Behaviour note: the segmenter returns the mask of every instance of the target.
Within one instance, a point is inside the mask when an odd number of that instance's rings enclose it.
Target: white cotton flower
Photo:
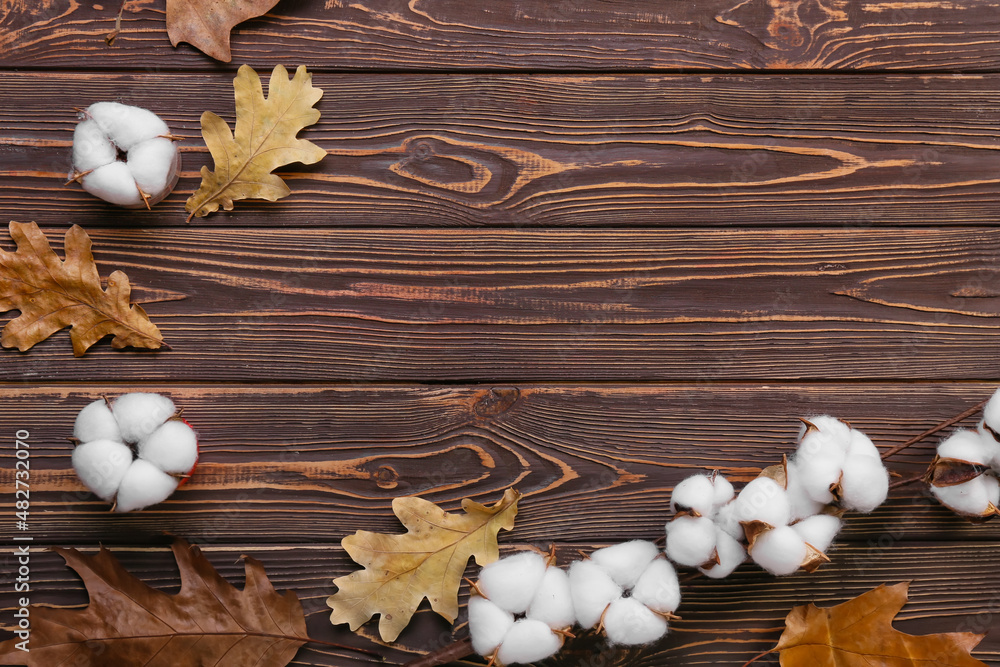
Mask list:
[[[994,451],[989,442],[977,431],[961,429],[956,431],[938,445],[937,452],[939,457],[964,461],[978,465],[989,466],[993,458]]]
[[[126,163],[137,185],[145,193],[157,193],[172,190],[176,178],[178,167],[179,153],[171,140],[166,138],[154,138],[136,145],[128,153]]]
[[[473,648],[476,653],[483,656],[489,656],[494,652],[515,622],[514,615],[502,609],[486,598],[474,596],[469,599],[468,607],[470,636]]]
[[[148,436],[167,420],[175,414],[176,410],[174,403],[167,397],[158,394],[137,392],[125,394],[115,399],[112,405],[112,411],[118,423],[125,442],[136,443]]]
[[[90,105],[86,110],[85,115],[94,120],[107,137],[122,151],[128,151],[137,144],[157,137],[169,134],[169,128],[157,115],[145,109],[113,102],[101,102]]]
[[[637,645],[648,644],[661,638],[666,634],[668,627],[665,619],[652,611],[646,606],[633,598],[620,598],[610,604],[604,618],[604,630],[611,645]]]
[[[825,504],[832,503],[835,499],[832,490],[840,480],[846,456],[842,455],[804,455],[800,452],[795,458],[795,465],[800,476],[799,483],[810,499],[818,503]]]
[[[804,540],[791,526],[781,526],[760,534],[749,551],[751,557],[753,561],[769,572],[777,576],[789,575],[799,569],[807,553],[807,549]]]
[[[786,525],[790,521],[791,510],[788,498],[784,488],[773,479],[766,477],[757,477],[746,485],[735,499],[735,517],[741,522],[762,521],[772,526]]]
[[[989,464],[995,471],[1000,472],[1000,439],[986,427],[985,420],[980,420],[977,430],[983,443],[983,446],[989,457]],[[1000,430],[996,432],[1000,435]]]
[[[835,516],[823,514],[818,514],[793,524],[791,527],[804,541],[820,551],[825,553],[838,533],[841,527],[841,520]]]
[[[576,622],[576,618],[568,575],[565,571],[557,567],[551,566],[547,569],[527,610],[526,617],[532,619],[542,621],[554,629],[563,629],[571,626]]]
[[[863,455],[859,455],[850,458],[845,462],[840,483],[840,505],[846,509],[865,513],[869,513],[881,505],[887,498],[889,487],[889,475],[880,458]]]
[[[797,452],[810,457],[815,456],[825,457],[838,455],[842,457],[846,455],[847,450],[851,443],[851,429],[847,424],[840,420],[827,415],[811,417],[807,420],[813,427],[804,424],[800,430],[799,443]]]
[[[114,498],[125,475],[133,461],[132,450],[121,442],[101,439],[78,445],[72,453],[72,464],[79,478],[88,489],[103,500],[109,503]]]
[[[786,465],[786,495],[788,499],[790,508],[790,522],[810,517],[818,513],[824,508],[825,504],[814,500],[808,493],[797,463],[794,459],[789,459]]]
[[[137,448],[138,456],[156,465],[164,472],[178,474],[185,474],[191,471],[197,461],[198,455],[197,439],[195,433],[186,423],[176,420],[170,420],[163,424],[152,433],[138,442]]]
[[[640,576],[631,592],[631,597],[645,605],[655,612],[664,614],[674,612],[679,607],[681,600],[681,591],[677,574],[672,564],[664,558],[658,558],[649,564]]]
[[[108,139],[97,123],[91,119],[87,119],[80,122],[74,130],[73,147],[73,165],[82,172],[93,170],[116,161],[117,157],[117,151],[115,147]]]
[[[547,566],[545,558],[534,551],[523,551],[486,565],[481,569],[477,585],[484,595],[501,608],[515,614],[521,614],[525,612],[545,574]]]
[[[734,539],[740,541],[745,541],[745,534],[743,529],[736,514],[736,502],[733,500],[718,509],[714,518],[714,523]]]
[[[666,546],[666,554],[673,562],[686,566],[697,567],[712,559],[715,549],[716,532],[714,523],[707,517],[696,517],[681,515],[666,524],[667,541]]]
[[[715,487],[709,475],[697,474],[686,478],[676,485],[671,493],[670,510],[672,514],[680,510],[691,509],[703,516],[711,516],[715,499]]]
[[[596,626],[608,605],[613,601],[621,597],[623,593],[622,587],[615,583],[607,573],[598,565],[589,560],[575,561],[570,567],[568,573],[574,607],[578,622],[585,630]]]
[[[713,481],[714,492],[713,503],[713,511],[716,512],[723,506],[730,502],[735,496],[735,492],[733,486],[726,477],[720,474],[716,474]]]
[[[174,491],[178,485],[178,480],[164,472],[151,463],[141,459],[137,459],[132,462],[121,481],[117,491],[115,511],[122,513],[140,509],[159,503],[167,499]]]
[[[617,584],[627,589],[632,588],[643,571],[660,553],[659,548],[652,542],[641,540],[634,540],[596,550],[590,554],[590,559],[604,569]]]
[[[859,430],[851,428],[850,433],[850,442],[846,453],[848,458],[860,455],[864,455],[877,458],[881,458],[881,454],[870,438],[865,434]]]
[[[104,399],[98,399],[89,404],[81,410],[76,419],[73,433],[74,437],[82,443],[86,443],[95,440],[112,440],[121,442],[121,435],[119,426],[107,403]]]
[[[716,548],[719,562],[707,568],[701,567],[699,571],[710,578],[719,579],[727,577],[745,561],[747,556],[746,550],[743,545],[720,527],[717,527]]]
[[[562,648],[563,638],[559,635],[554,633],[550,627],[543,622],[530,619],[523,619],[515,622],[505,636],[497,653],[497,660],[504,665],[532,663],[546,658],[558,652]]]
[[[944,487],[930,486],[930,491],[944,505],[956,513],[966,516],[983,516],[990,508],[991,502],[994,507],[1000,506],[1000,485],[995,477],[984,474],[960,484]]]
[[[93,195],[110,203],[127,208],[137,208],[144,205],[142,197],[127,164],[116,161],[98,168],[83,176],[81,180],[81,184],[84,190]]]
[[[983,421],[985,425],[992,429],[996,433],[1000,434],[1000,388],[998,388],[987,402],[983,410]]]

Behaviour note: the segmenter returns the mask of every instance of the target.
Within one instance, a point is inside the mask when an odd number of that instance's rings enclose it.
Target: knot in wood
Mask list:
[[[479,397],[474,405],[474,413],[480,417],[495,417],[507,411],[513,407],[519,399],[520,393],[516,387],[510,387],[508,388],[492,388],[485,394]]]

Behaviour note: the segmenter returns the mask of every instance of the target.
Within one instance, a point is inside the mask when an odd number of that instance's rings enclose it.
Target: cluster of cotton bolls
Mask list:
[[[647,644],[667,634],[667,622],[680,603],[680,587],[675,570],[653,542],[637,540],[596,550],[588,558],[572,563],[566,572],[536,552],[522,552],[497,561],[482,568],[469,605],[469,625],[473,650],[500,665],[525,664],[544,659],[559,651],[574,624],[589,629],[599,626],[612,644],[623,645]]]
[[[972,518],[986,519],[1000,514],[1000,483],[997,478],[1000,473],[1000,388],[987,403],[977,430],[957,430],[938,445],[937,454],[931,465],[928,476],[931,493],[944,505],[958,514]]]
[[[74,436],[80,443],[72,454],[73,467],[83,484],[102,500],[114,503],[114,512],[128,512],[164,501],[192,473],[198,458],[197,436],[187,423],[175,418],[176,408],[169,398],[153,393],[128,393],[111,402],[101,398],[85,406],[78,415],[74,427]]]
[[[870,512],[883,503],[888,493],[889,478],[876,447],[862,432],[833,417],[821,416],[804,422],[796,453],[781,464],[767,469],[736,494],[731,483],[719,474],[690,476],[674,488],[671,498],[672,520],[667,523],[666,555],[677,564],[694,567],[710,578],[725,578],[749,557],[767,571],[779,576],[790,574],[801,568],[810,571],[828,559],[824,554],[841,528],[840,514],[844,511]]]

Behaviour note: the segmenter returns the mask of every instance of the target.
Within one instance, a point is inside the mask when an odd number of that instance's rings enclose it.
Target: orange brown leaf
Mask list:
[[[261,16],[277,4],[277,0],[241,0],[237,3],[230,0],[167,0],[166,9],[167,32],[171,43],[175,48],[180,42],[186,42],[213,58],[225,62],[231,62],[230,33],[236,25],[249,19]]]

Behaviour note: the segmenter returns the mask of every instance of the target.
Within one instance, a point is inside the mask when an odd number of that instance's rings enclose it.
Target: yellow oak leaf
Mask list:
[[[166,0],[166,19],[168,35],[172,45],[176,47],[180,42],[187,42],[213,58],[227,63],[231,60],[230,41],[230,33],[237,24],[262,15],[276,5],[278,0],[241,0],[237,3],[230,0]]]
[[[113,335],[112,347],[116,349],[127,347],[154,349],[164,346],[162,335],[140,306],[130,304],[131,288],[128,277],[120,271],[111,272],[104,290],[92,253],[90,236],[81,228],[74,224],[65,235],[65,261],[61,260],[51,248],[45,236],[35,223],[19,223],[11,221],[10,233],[17,245],[16,253],[0,250],[0,312],[15,309],[20,310],[20,315],[5,326],[0,341],[5,348],[15,347],[24,351],[66,327],[72,327],[70,334],[75,356],[81,356],[102,337]]]
[[[290,194],[289,188],[281,178],[271,172],[278,167],[297,162],[308,164],[319,162],[326,154],[323,149],[307,140],[296,138],[297,133],[318,120],[321,114],[314,106],[322,96],[324,91],[311,85],[312,75],[301,65],[290,81],[283,65],[274,67],[268,87],[268,97],[264,97],[260,78],[250,66],[242,65],[234,81],[236,109],[235,136],[224,120],[208,110],[201,116],[202,134],[214,160],[215,171],[202,167],[202,182],[199,188],[188,200],[185,207],[190,214],[188,220],[195,216],[203,217],[219,209],[232,210],[234,201],[253,198],[275,201]]]
[[[343,539],[342,545],[354,561],[367,568],[333,580],[339,590],[326,601],[332,609],[331,624],[348,623],[354,631],[376,614],[380,614],[379,631],[383,641],[394,641],[405,627],[423,599],[428,598],[432,609],[452,623],[458,615],[458,591],[468,559],[473,556],[481,567],[498,559],[497,535],[500,529],[509,530],[513,528],[520,493],[510,488],[498,502],[488,507],[468,499],[462,501],[463,514],[448,514],[432,503],[416,497],[394,498],[392,510],[409,532],[393,535],[361,531]]]

